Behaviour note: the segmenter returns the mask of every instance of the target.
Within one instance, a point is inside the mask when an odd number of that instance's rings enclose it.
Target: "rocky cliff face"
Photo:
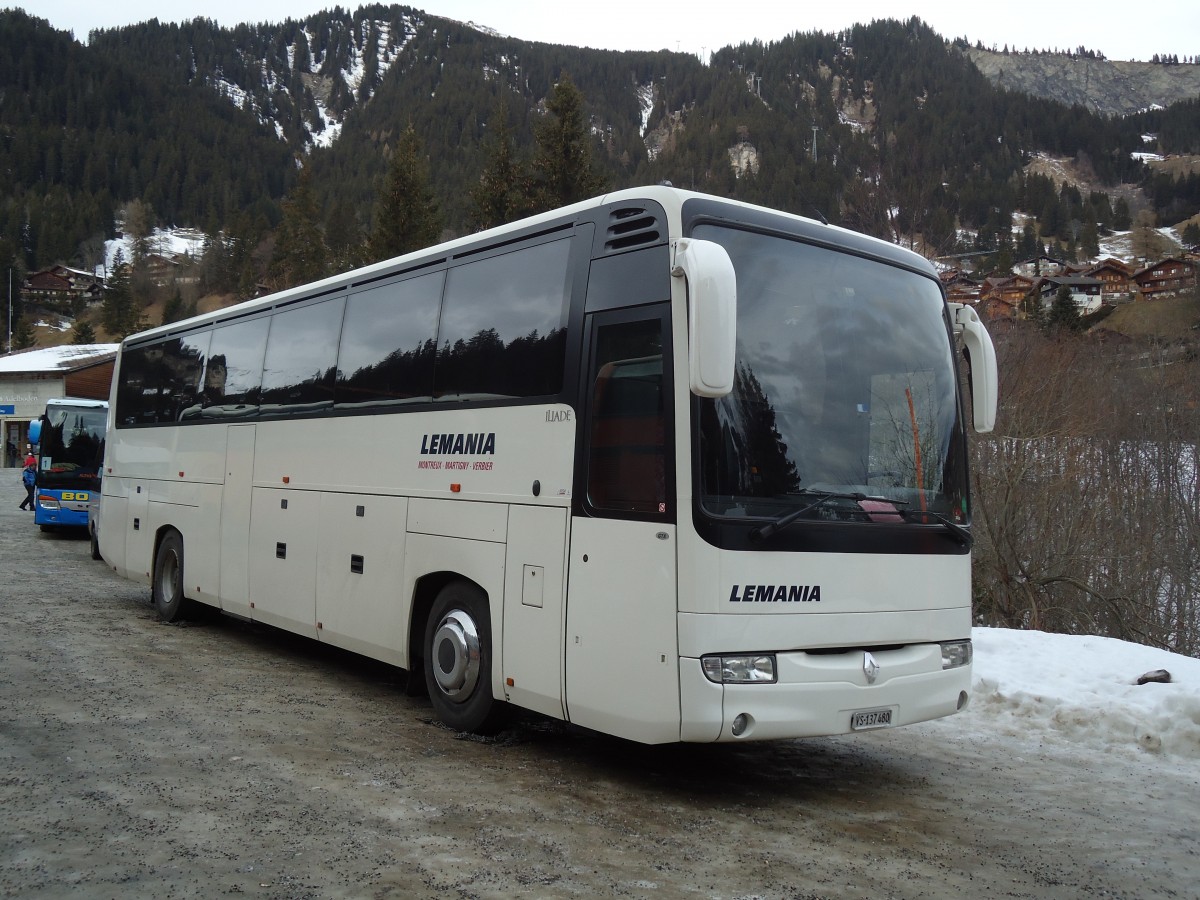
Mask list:
[[[1077,104],[1104,115],[1126,115],[1158,105],[1164,106],[1200,96],[1200,64],[1165,65],[1140,62],[1076,59],[1061,55],[1005,54],[974,49],[964,51],[982,73],[994,83],[1005,88],[1069,104]]]

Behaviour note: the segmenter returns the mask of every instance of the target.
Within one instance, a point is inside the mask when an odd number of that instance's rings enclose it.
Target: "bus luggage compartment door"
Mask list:
[[[564,718],[562,695],[563,570],[564,569],[567,509],[514,505],[509,508],[508,544],[506,554],[503,643],[502,663],[509,699],[520,706],[558,718]]]
[[[570,722],[646,743],[674,742],[680,740],[680,708],[677,624],[675,526],[662,523],[580,517],[573,517],[568,587],[566,666],[566,704]]]
[[[250,616],[249,593],[249,551],[251,496],[256,425],[228,426],[225,475],[221,501],[220,554],[220,586],[221,608],[226,611],[245,616]]]

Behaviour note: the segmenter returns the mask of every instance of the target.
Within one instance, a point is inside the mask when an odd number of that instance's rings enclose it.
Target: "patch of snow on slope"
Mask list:
[[[636,89],[641,113],[641,134],[645,135],[649,122],[649,118],[654,106],[655,97],[654,84],[651,82],[640,86]]]

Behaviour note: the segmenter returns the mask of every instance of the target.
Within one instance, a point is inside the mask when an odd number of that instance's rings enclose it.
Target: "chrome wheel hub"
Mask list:
[[[478,681],[480,668],[480,642],[477,628],[472,618],[463,610],[452,610],[443,617],[434,633],[431,647],[434,677],[442,694],[452,700],[463,702],[470,696]]]

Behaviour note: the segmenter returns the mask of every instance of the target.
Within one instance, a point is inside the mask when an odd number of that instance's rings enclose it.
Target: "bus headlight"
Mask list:
[[[50,495],[43,495],[39,494],[37,498],[37,502],[44,510],[51,511],[55,511],[59,510],[60,506],[58,499]]]
[[[701,659],[703,669],[706,676],[710,681],[720,684],[776,683],[776,673],[775,658],[773,654],[746,654],[741,655],[706,656]]]
[[[944,670],[968,665],[972,662],[973,654],[973,647],[971,640],[941,642],[942,665]]]

